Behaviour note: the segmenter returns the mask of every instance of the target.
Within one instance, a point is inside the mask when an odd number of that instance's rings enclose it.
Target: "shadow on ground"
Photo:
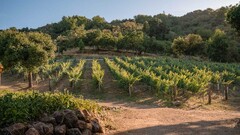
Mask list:
[[[116,133],[113,135],[240,135],[240,127],[235,127],[237,120],[235,119],[228,119],[230,120],[211,121],[200,121],[194,122],[184,123],[173,125],[161,125],[150,127],[143,128],[130,130],[122,132]]]

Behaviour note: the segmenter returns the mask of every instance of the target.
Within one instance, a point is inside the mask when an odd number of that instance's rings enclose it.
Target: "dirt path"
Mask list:
[[[119,99],[124,95],[125,91],[119,88],[117,83],[107,66],[104,62],[103,60],[99,60],[99,62],[104,70],[105,74],[103,80],[103,86],[101,90],[99,91],[94,85],[92,81],[92,68],[91,70],[92,59],[90,59],[86,61],[86,62],[83,74],[83,78],[81,82],[80,90],[79,94],[83,95],[84,97],[84,98],[97,100],[98,101],[115,101]]]
[[[92,76],[91,78],[92,71],[92,67],[91,69],[92,65],[91,66],[92,62],[91,60],[87,60],[84,66],[84,68],[82,78],[80,84],[80,86],[79,91],[75,91],[75,93],[79,94],[84,95],[85,98],[90,98],[91,94],[90,94],[92,91],[92,81],[91,83],[92,79],[91,80]]]
[[[240,135],[240,128],[234,128],[238,118],[240,118],[240,112],[218,111],[194,110],[188,110],[190,111],[180,109],[168,108],[158,108],[152,107],[148,105],[135,105],[137,104],[128,105],[131,107],[126,107],[126,104],[102,103],[99,104],[110,107],[119,108],[121,109],[108,111],[108,115],[113,123],[111,123],[116,130],[111,130],[106,132],[106,134],[125,135],[186,135],[236,135]]]

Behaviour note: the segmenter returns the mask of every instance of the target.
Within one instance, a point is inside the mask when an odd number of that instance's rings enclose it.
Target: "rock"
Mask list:
[[[67,130],[66,125],[60,125],[62,126],[58,125],[60,126],[56,126],[54,130],[54,135],[65,135],[66,133],[66,128]]]
[[[76,128],[78,125],[77,126],[78,122],[78,118],[75,113],[74,111],[70,110],[65,110],[64,113],[65,113],[64,120],[64,125],[65,123],[67,127],[70,128]]]
[[[25,124],[21,123],[16,123],[12,125],[11,126],[6,128],[6,132],[11,135],[24,135],[25,131],[26,133],[27,127]]]
[[[36,122],[38,123],[34,123],[33,126],[39,133],[41,135],[53,135],[53,125],[51,124],[47,124],[40,122]]]
[[[235,123],[235,128],[240,128],[240,118],[237,118],[235,121],[236,125]]]
[[[86,117],[82,110],[77,110],[75,111],[78,118],[80,120],[86,121]]]
[[[93,127],[91,123],[87,123],[87,129],[91,130],[91,132]]]
[[[83,112],[86,117],[90,117],[92,115],[86,110],[81,111]]]
[[[91,122],[91,114],[86,110],[84,110],[82,111],[85,116],[85,120],[83,121],[87,121],[85,122],[89,123]]]
[[[38,131],[34,128],[30,128],[26,131],[25,135],[40,135]]]
[[[6,128],[2,129],[0,127],[0,135],[9,135],[10,134],[7,130]]]
[[[99,120],[95,118],[96,119],[91,120],[92,128],[92,132],[95,133],[103,133],[103,129],[99,123]]]
[[[55,111],[53,115],[53,117],[54,117],[57,124],[62,124],[64,120],[64,113],[59,111]]]
[[[56,121],[54,117],[47,116],[40,119],[40,121],[44,123],[50,123],[54,125],[56,125]]]
[[[177,107],[181,106],[182,103],[179,101],[173,101],[172,104]]]
[[[86,129],[87,127],[87,123],[85,121],[79,120],[78,121],[78,127],[76,128],[78,128],[82,131]]]
[[[82,133],[82,135],[92,135],[92,134],[91,130],[87,129],[85,129]]]
[[[82,135],[82,134],[78,128],[72,128],[67,130],[67,135]]]
[[[28,130],[29,128],[33,128],[33,125],[29,124],[27,126]]]
[[[98,133],[104,133],[104,130],[102,126],[100,124],[100,127]]]

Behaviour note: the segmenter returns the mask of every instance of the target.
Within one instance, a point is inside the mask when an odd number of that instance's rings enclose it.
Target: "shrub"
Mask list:
[[[47,93],[33,92],[17,92],[13,93],[13,92],[6,91],[5,93],[0,93],[0,127],[8,126],[9,125],[13,123],[20,122],[26,122],[38,119],[43,113],[47,113],[50,114],[54,112],[54,111],[68,109],[85,109],[89,111],[95,112],[99,112],[100,108],[97,103],[94,102],[89,100],[85,100],[81,97],[77,98],[67,92],[63,93],[57,92],[58,93],[53,93],[45,92]]]

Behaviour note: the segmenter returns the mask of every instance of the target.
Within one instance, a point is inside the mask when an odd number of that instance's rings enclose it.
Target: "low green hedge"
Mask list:
[[[52,114],[54,111],[66,109],[85,109],[92,112],[97,112],[101,111],[99,106],[96,102],[88,100],[85,100],[81,97],[77,98],[67,92],[63,93],[58,92],[56,93],[48,93],[50,92],[43,93],[31,91],[29,92],[19,92],[1,91],[0,94],[0,127],[4,127],[16,122],[26,122],[30,121],[35,120],[39,117],[44,113]]]

